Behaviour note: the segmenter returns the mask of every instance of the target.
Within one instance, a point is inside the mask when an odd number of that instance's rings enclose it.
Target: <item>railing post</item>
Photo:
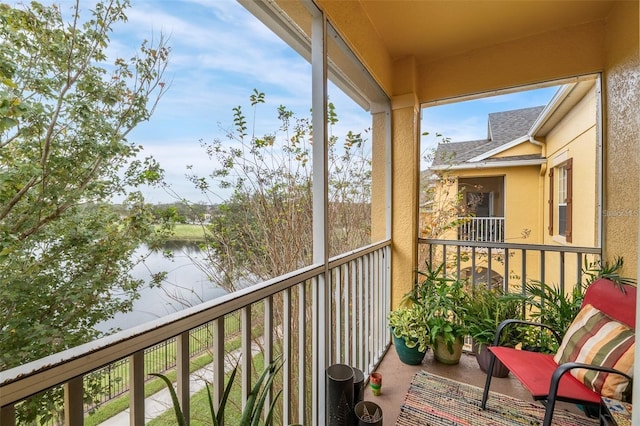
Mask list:
[[[242,369],[241,373],[242,393],[242,409],[244,410],[251,388],[251,371],[252,349],[252,324],[251,317],[252,306],[250,305],[241,309],[241,343],[242,357],[241,361]]]
[[[332,281],[333,293],[333,303],[331,302],[332,298],[328,298],[330,306],[336,307],[332,310],[335,314],[335,323],[330,328],[335,331],[334,346],[332,352],[330,350],[328,364],[331,365],[338,362],[347,362],[344,358],[342,333],[343,329],[342,319],[343,313],[341,299],[342,301],[341,276],[340,266],[334,270],[329,272],[329,276],[332,276]],[[331,317],[327,320],[331,321]]]
[[[363,342],[366,337],[365,327],[363,315],[366,306],[364,302],[365,294],[365,290],[363,289],[364,273],[364,267],[363,265],[364,261],[362,257],[357,259],[357,294],[358,318],[357,322],[358,326],[358,335]],[[358,353],[359,369],[360,367],[364,373],[369,373],[368,366],[365,360],[365,352],[364,345],[360,344],[358,348]]]
[[[282,420],[284,425],[291,424],[291,414],[290,410],[292,394],[291,389],[292,384],[291,377],[292,364],[291,359],[292,349],[291,330],[295,320],[292,316],[292,290],[288,287],[283,293],[282,301],[283,305],[282,312],[282,334],[283,338],[282,351],[284,357],[282,370],[283,372],[283,390],[282,394],[283,402]],[[305,354],[299,354],[298,357],[303,357]]]
[[[352,365],[360,369],[363,366],[359,363],[358,352],[358,338],[362,338],[362,336],[358,334],[358,310],[360,309],[359,300],[359,294],[357,290],[357,279],[358,281],[357,269],[358,261],[356,260],[351,262],[349,283],[351,287],[351,331],[352,335],[351,342],[351,359]]]
[[[15,425],[15,405],[7,405],[9,406],[4,406],[0,408],[0,425],[5,426],[11,426]]]
[[[264,301],[264,316],[263,339],[264,354],[263,358],[264,369],[274,360],[273,353],[273,300],[272,296],[268,296]],[[267,413],[271,405],[273,394],[271,386],[266,390],[267,394],[264,409],[265,414]]]
[[[189,350],[190,332],[184,332],[176,337],[177,353],[176,359],[177,379],[177,392],[183,414],[189,425],[190,421],[190,391],[189,387],[190,379],[190,372],[189,365],[190,357]]]
[[[79,376],[68,381],[64,386],[64,406],[65,424],[70,425],[83,425],[84,421],[83,390],[83,376]]]
[[[306,380],[307,354],[307,347],[306,298],[306,288],[305,283],[300,283],[298,290],[298,327],[299,331],[298,344],[298,351],[299,355],[298,362],[298,422],[304,424],[307,420],[306,397],[308,388]],[[311,280],[313,284],[314,279]]]
[[[130,396],[130,425],[143,426],[145,422],[144,403],[145,396],[144,393],[144,350],[139,350],[130,356],[129,368]]]
[[[225,324],[227,316],[223,316],[214,320],[212,331],[212,345],[213,367],[212,388],[213,386],[213,405],[216,412],[218,412],[224,389],[225,367],[225,355],[224,351],[225,337]],[[228,315],[237,316],[236,311]]]

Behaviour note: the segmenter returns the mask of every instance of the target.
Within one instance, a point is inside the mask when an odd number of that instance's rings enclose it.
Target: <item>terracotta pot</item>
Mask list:
[[[380,374],[382,373],[374,372],[370,374],[369,383],[371,390],[372,394],[375,396],[379,396],[381,393],[382,379],[382,375]]]
[[[477,362],[481,370],[485,373],[488,371],[490,362],[490,352],[486,349],[485,345],[474,342],[472,349],[476,357]],[[493,369],[492,376],[495,377],[503,378],[508,376],[509,372],[508,368],[497,358]]]

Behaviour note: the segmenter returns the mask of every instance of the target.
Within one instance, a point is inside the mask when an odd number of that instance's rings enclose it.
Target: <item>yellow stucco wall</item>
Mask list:
[[[353,1],[317,0],[317,2],[327,15],[330,21],[335,23],[336,27],[340,28],[345,36],[345,41],[358,56],[363,63],[370,71],[374,78],[389,95],[396,95],[408,92],[394,92],[392,88],[395,76],[393,74],[393,61],[384,48],[384,44],[376,31],[372,26],[359,2]],[[289,1],[283,1],[284,5]]]
[[[615,255],[623,256],[625,264],[623,274],[637,277],[639,185],[639,171],[638,146],[640,138],[640,79],[639,24],[640,20],[639,3],[635,1],[617,4],[607,23],[606,52],[606,63],[604,75],[605,109],[605,150],[604,219],[605,234],[604,245],[605,255],[610,259]]]
[[[532,143],[528,142],[523,142],[513,147],[501,152],[491,157],[494,158],[500,158],[516,156],[527,155],[541,155],[541,147]]]
[[[578,103],[546,136],[545,141],[548,161],[544,187],[544,197],[540,200],[545,207],[542,244],[558,244],[589,247],[596,247],[599,241],[598,234],[599,208],[597,200],[599,183],[597,174],[599,167],[597,157],[597,132],[596,128],[597,118],[596,98],[597,94],[594,81],[594,86]],[[549,235],[547,231],[549,223],[549,216],[545,201],[549,199],[549,174],[551,169],[563,163],[569,158],[573,158],[573,187],[572,242],[566,243],[563,238]],[[555,213],[553,228],[556,235],[558,227],[558,217]],[[554,199],[557,203],[557,185],[554,185]]]
[[[506,42],[483,49],[479,49],[436,62],[419,64],[420,82],[419,98],[422,102],[426,102],[514,87],[575,75],[586,74],[600,71],[604,63],[604,25],[600,21],[576,27],[561,29],[557,31]]]
[[[505,242],[530,243],[534,245],[541,242],[535,237],[540,234],[539,230],[540,222],[538,203],[542,196],[538,178],[539,174],[539,166],[523,166],[525,167],[495,168],[488,168],[452,171],[448,174],[457,178],[458,182],[462,179],[470,179],[476,177],[491,177],[500,176],[504,177],[504,191],[500,196],[504,198],[499,201],[504,205],[505,227]],[[453,196],[456,191],[450,191]],[[524,239],[523,235],[529,235]]]
[[[413,284],[417,260],[417,253],[416,244],[418,232],[418,201],[419,163],[418,112],[419,106],[415,97],[405,96],[392,99],[392,134],[394,142],[392,146],[392,156],[394,160],[393,175],[392,215],[393,219],[392,228],[393,239],[392,250],[392,306],[396,307],[404,294],[410,290]],[[403,167],[396,167],[401,163]]]
[[[387,117],[385,112],[381,112],[372,115],[372,166],[371,164],[372,176],[371,225],[371,241],[376,242],[386,239],[387,235],[387,214],[391,214],[387,210],[387,180],[386,153]]]

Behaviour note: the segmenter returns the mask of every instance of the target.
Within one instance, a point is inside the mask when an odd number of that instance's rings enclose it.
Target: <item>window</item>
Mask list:
[[[558,167],[557,177],[558,181],[558,234],[566,237],[566,218],[567,220],[566,211],[567,205],[566,201],[567,187],[567,179],[566,181],[567,170],[566,165],[561,165],[563,166]]]
[[[572,159],[568,159],[567,161],[552,169],[549,174],[549,192],[550,196],[549,203],[549,234],[563,236],[567,242],[572,242]],[[557,213],[557,234],[554,234],[554,219]],[[557,195],[556,201],[554,203],[554,195]],[[557,194],[553,189],[557,187]]]

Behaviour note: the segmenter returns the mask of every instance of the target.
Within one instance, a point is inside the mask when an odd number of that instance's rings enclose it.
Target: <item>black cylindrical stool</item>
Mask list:
[[[326,410],[326,420],[328,426],[347,426],[351,423],[352,416],[354,389],[354,370],[349,366],[345,364],[334,364],[327,368],[326,373],[326,392],[325,396]]]
[[[357,420],[357,426],[382,426],[383,422],[383,417],[381,408],[373,402],[369,401],[359,401],[355,406],[355,413]]]

